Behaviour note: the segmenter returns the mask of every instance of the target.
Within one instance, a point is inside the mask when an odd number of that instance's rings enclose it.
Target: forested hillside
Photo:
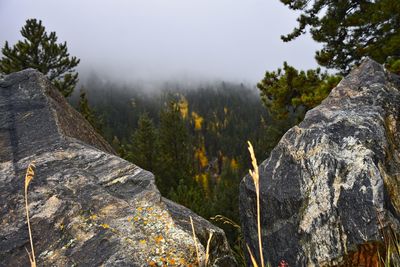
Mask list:
[[[157,185],[163,195],[190,208],[204,217],[209,218],[216,215],[223,215],[238,223],[238,186],[241,178],[246,174],[250,164],[245,141],[250,140],[255,146],[257,155],[260,160],[265,159],[282,134],[290,125],[290,119],[285,123],[273,121],[260,99],[258,90],[247,85],[221,82],[185,89],[178,85],[167,87],[149,93],[137,88],[124,87],[109,83],[101,83],[96,79],[83,85],[99,130],[122,157],[156,174]],[[224,228],[231,238],[235,238],[234,229],[228,226]],[[78,98],[76,94],[70,101],[79,109]]]

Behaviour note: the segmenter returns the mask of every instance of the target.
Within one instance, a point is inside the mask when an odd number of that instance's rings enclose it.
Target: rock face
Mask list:
[[[386,72],[382,65],[366,58],[361,65],[350,73],[330,94],[319,106],[307,112],[304,121],[287,132],[272,152],[269,158],[260,165],[261,219],[264,258],[275,267],[282,258],[292,266],[377,266],[367,265],[377,261],[376,248],[382,243],[382,228],[389,226],[399,233],[400,205],[400,86],[398,77]],[[257,238],[255,190],[251,178],[247,176],[243,180],[240,187],[240,207],[242,226],[246,242],[259,259]]]
[[[24,205],[24,179],[25,171],[29,163],[34,160],[36,164],[35,176],[29,187],[29,206],[36,256],[39,266],[160,266],[164,263],[175,266],[196,265],[196,251],[189,218],[193,218],[199,245],[200,260],[204,262],[206,242],[210,231],[214,233],[210,248],[210,263],[215,266],[236,266],[223,231],[184,207],[162,198],[154,183],[154,175],[116,156],[113,150],[67,102],[43,75],[33,70],[26,70],[0,78],[0,266],[29,266],[29,260],[25,248],[29,248],[29,240]]]

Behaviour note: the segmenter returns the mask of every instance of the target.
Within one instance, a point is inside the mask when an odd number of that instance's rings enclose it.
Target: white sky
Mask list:
[[[291,11],[278,0],[98,0],[0,0],[0,44],[2,48],[6,39],[13,45],[17,40],[22,39],[19,32],[26,19],[31,18],[41,19],[47,31],[56,31],[59,41],[67,41],[70,54],[82,59],[78,70],[82,73],[94,72],[107,73],[108,78],[121,80],[126,82],[139,80],[146,81],[156,80],[160,81],[178,79],[209,80],[216,79],[229,81],[257,83],[262,78],[266,70],[273,70],[282,66],[283,60],[298,68],[313,68],[317,66],[313,53],[320,47],[308,36],[304,36],[290,43],[283,43],[280,39],[280,35],[288,33],[296,24],[296,14]]]

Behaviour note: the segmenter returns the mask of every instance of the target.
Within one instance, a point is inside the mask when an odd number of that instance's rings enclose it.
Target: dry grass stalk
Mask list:
[[[381,229],[383,237],[383,241],[385,246],[385,253],[383,258],[380,254],[379,249],[378,250],[378,258],[380,262],[379,266],[386,267],[400,267],[400,243],[399,234],[394,231],[390,225],[385,227],[384,223],[382,222],[381,215],[380,217],[378,213],[377,216]]]
[[[193,237],[195,245],[196,251],[196,255],[198,264],[200,264],[199,251],[198,247],[197,240],[195,232],[195,230],[192,218],[190,215],[190,219],[193,235]]]
[[[221,215],[217,215],[215,216],[210,218],[212,221],[221,222],[224,224],[226,224],[230,225],[240,231],[241,231],[241,226],[239,225],[231,219],[225,216]]]
[[[250,153],[252,164],[254,170],[249,170],[249,174],[250,174],[253,180],[255,186],[257,203],[257,219],[258,239],[259,248],[260,260],[261,266],[264,267],[264,262],[262,245],[261,224],[260,219],[261,221],[260,214],[260,192],[259,177],[259,173],[258,166],[254,151],[252,144],[248,140],[248,149]],[[253,257],[251,253],[250,252],[251,257]]]
[[[225,225],[225,224],[234,227],[237,232],[236,241],[237,244],[234,246],[232,252],[233,252],[235,257],[239,264],[239,266],[246,266],[246,261],[245,257],[244,252],[242,249],[244,246],[244,239],[240,225],[231,219],[222,215],[217,215],[215,216],[210,218],[212,221],[219,222]]]
[[[33,160],[28,166],[25,177],[25,205],[27,221],[29,234],[31,249],[31,253],[29,253],[28,249],[27,251],[31,265],[31,267],[36,267],[36,262],[34,250],[32,235],[31,229],[29,216],[28,199],[28,187],[30,183],[34,176],[34,170],[35,166]]]
[[[246,243],[246,246],[248,250],[250,256],[253,266],[254,267],[258,267],[258,265],[250,249],[248,245]]]
[[[209,261],[209,256],[210,244],[213,236],[213,232],[209,232],[209,238],[207,242],[206,251],[205,262],[205,266],[207,266]]]

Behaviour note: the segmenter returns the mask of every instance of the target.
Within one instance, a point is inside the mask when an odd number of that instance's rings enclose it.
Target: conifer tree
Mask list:
[[[102,125],[101,121],[95,114],[95,113],[89,105],[88,99],[87,98],[86,91],[82,87],[80,91],[80,96],[78,106],[78,110],[85,119],[95,128],[98,133],[102,134]]]
[[[143,113],[139,118],[138,123],[138,127],[131,137],[131,144],[128,146],[127,159],[144,169],[149,171],[153,171],[155,166],[156,158],[156,142],[157,138],[156,134],[156,130],[153,124],[153,122],[149,117],[147,113]]]
[[[158,144],[159,146],[158,165],[156,174],[157,184],[160,190],[164,195],[168,194],[171,188],[175,188],[178,184],[180,180],[184,180],[185,184],[189,184],[192,180],[191,169],[191,157],[189,133],[184,120],[183,120],[178,104],[175,102],[170,102],[160,115],[159,140]]]
[[[394,61],[400,59],[400,0],[339,0],[335,1],[321,0],[280,0],[291,9],[299,12],[298,25],[290,34],[281,37],[285,42],[290,41],[305,33],[308,26],[313,39],[318,42],[323,44],[323,48],[316,52],[316,58],[319,64],[326,67],[339,69],[343,73],[347,73],[351,68],[353,64],[357,64],[363,56],[368,56],[381,63],[386,63],[391,57]]]
[[[111,142],[111,145],[116,152],[122,157],[120,152],[122,147],[121,143],[119,139],[115,134]]]
[[[390,71],[398,75],[400,75],[400,56],[399,58],[395,58],[393,57],[389,59],[386,64],[386,68]]]
[[[337,84],[341,78],[340,76],[330,75],[326,73],[321,73],[321,69],[303,71],[299,71],[285,62],[283,68],[276,71],[266,72],[265,76],[262,81],[258,83],[257,87],[259,88],[262,100],[265,105],[271,114],[278,120],[287,119],[289,115],[297,117],[300,121],[303,117],[305,112],[319,104]]]
[[[24,41],[19,41],[11,48],[7,41],[1,51],[3,56],[0,60],[0,73],[7,74],[29,68],[34,68],[46,75],[60,91],[66,97],[70,96],[74,88],[78,81],[78,73],[73,69],[79,64],[80,60],[75,57],[70,57],[68,51],[66,42],[62,43],[57,43],[57,37],[55,32],[47,33],[40,20],[32,19],[28,19],[22,29],[20,34],[24,37]]]

